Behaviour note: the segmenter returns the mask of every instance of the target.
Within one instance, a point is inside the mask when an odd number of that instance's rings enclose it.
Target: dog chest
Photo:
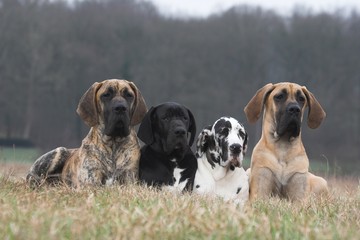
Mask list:
[[[182,173],[183,173],[185,169],[180,168],[177,166],[176,166],[173,171],[173,178],[174,182],[173,186],[176,187],[177,187],[182,190],[183,189],[184,189],[187,183],[188,179],[183,180],[182,177]],[[173,159],[170,161],[175,162],[176,162],[176,159]],[[181,181],[182,180],[184,181]]]

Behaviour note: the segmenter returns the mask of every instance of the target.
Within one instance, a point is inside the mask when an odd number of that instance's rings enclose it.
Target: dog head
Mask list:
[[[244,155],[247,149],[248,136],[242,124],[239,123],[236,119],[229,117],[222,117],[216,121],[213,125],[206,128],[202,130],[198,137],[197,142],[197,148],[196,157],[199,158],[206,154],[206,157],[211,166],[214,168],[216,164],[226,168],[234,169],[234,167],[242,167],[242,163]]]
[[[246,114],[248,121],[252,123],[256,122],[260,117],[263,108],[264,110],[264,124],[270,125],[270,133],[277,139],[292,139],[298,137],[300,134],[301,124],[306,106],[309,109],[307,123],[310,128],[317,128],[322,122],[326,115],[321,106],[312,93],[306,89],[306,87],[293,83],[289,83],[269,84],[265,85],[263,88],[259,89],[255,95],[246,106],[244,110]]]
[[[98,126],[104,134],[110,137],[125,137],[129,135],[130,131],[130,127],[139,124],[142,120],[147,111],[147,108],[144,100],[140,92],[134,83],[124,80],[110,79],[112,80],[106,80],[99,83],[97,82],[92,85],[81,98],[77,110],[77,112],[86,124],[90,127]]]
[[[173,102],[167,102],[151,108],[145,116],[138,130],[138,136],[145,144],[150,145],[158,152],[162,152],[169,156],[183,158],[186,149],[193,144],[194,139],[196,132],[196,126],[194,117],[190,110],[183,106]],[[190,137],[188,139],[188,133],[190,133]]]

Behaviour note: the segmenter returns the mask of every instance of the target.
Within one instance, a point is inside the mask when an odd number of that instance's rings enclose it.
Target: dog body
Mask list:
[[[147,110],[145,102],[140,92],[134,84],[125,80],[110,79],[99,83],[94,83],[83,96],[80,101],[77,112],[87,125],[91,127],[87,136],[83,139],[82,144],[79,149],[68,149],[61,147],[51,151],[45,154],[35,161],[27,177],[27,181],[33,181],[38,182],[42,180],[50,181],[53,180],[57,181],[60,180],[72,186],[77,187],[83,185],[99,185],[109,183],[116,181],[121,183],[135,180],[137,177],[140,154],[140,148],[133,126],[139,124],[144,116]]]
[[[301,125],[305,109],[309,107],[308,120],[308,124],[310,128],[317,128],[325,117],[325,113],[316,99],[311,92],[304,87],[294,83],[286,83],[268,84],[258,91],[245,108],[245,112],[248,120],[251,123],[255,122],[260,116],[263,108],[262,136],[253,151],[251,162],[250,185],[250,199],[263,198],[273,195],[288,198],[292,200],[299,200],[304,199],[311,193],[318,193],[327,192],[327,184],[325,180],[308,172],[309,166],[309,161],[304,148],[301,138]]]
[[[215,194],[222,197],[226,200],[234,200],[240,203],[244,203],[248,200],[249,194],[249,189],[248,176],[242,167],[242,163],[247,147],[248,136],[243,126],[236,119],[229,117],[222,117],[216,121],[213,125],[203,129],[198,138],[197,143],[197,150],[196,155],[198,163],[198,167],[195,178],[194,187],[194,192],[202,194]]]
[[[149,185],[160,187],[165,187],[175,191],[190,190],[191,192],[197,166],[196,158],[190,148],[194,140],[196,129],[195,121],[193,115],[190,110],[183,106],[172,102],[168,102],[151,108],[144,118],[139,128],[138,136],[146,145],[142,146],[139,168],[139,180]],[[188,133],[190,133],[190,140],[188,140]]]

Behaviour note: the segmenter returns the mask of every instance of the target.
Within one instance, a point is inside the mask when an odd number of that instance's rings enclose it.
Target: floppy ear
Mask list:
[[[196,144],[196,157],[198,158],[203,156],[203,155],[207,150],[209,146],[209,143],[211,135],[211,131],[212,125],[210,125],[208,126],[202,130],[202,131],[199,135]]]
[[[189,133],[190,131],[190,135],[189,146],[192,146],[193,143],[195,138],[196,132],[196,124],[195,119],[192,113],[189,109],[188,110],[187,108],[190,119],[190,124],[188,130]]]
[[[154,139],[152,125],[152,115],[156,108],[152,107],[151,107],[148,112],[144,116],[137,133],[138,138],[146,144],[149,145],[153,143]]]
[[[98,115],[97,103],[96,94],[102,85],[102,83],[95,82],[85,93],[81,98],[80,100],[76,111],[83,121],[90,127],[92,127],[98,124],[99,120]]]
[[[133,126],[134,126],[140,123],[143,119],[147,111],[147,107],[144,99],[140,91],[133,82],[131,82],[127,81],[130,86],[134,92],[135,94],[135,100],[130,124]]]
[[[248,135],[246,131],[245,130],[245,135],[243,145],[243,153],[245,154],[247,150],[248,142]]]
[[[308,112],[308,118],[307,122],[309,127],[313,129],[317,128],[321,123],[326,116],[326,114],[324,110],[322,108],[320,104],[312,93],[309,91],[307,89],[304,85],[302,88],[302,90],[305,95],[307,99],[309,109]]]
[[[275,87],[272,83],[269,83],[257,91],[256,93],[245,107],[244,109],[247,119],[249,123],[254,123],[260,118],[263,107],[264,104],[267,97],[270,93]]]

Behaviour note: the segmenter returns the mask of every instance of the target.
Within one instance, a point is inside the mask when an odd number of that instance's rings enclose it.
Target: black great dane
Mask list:
[[[187,190],[191,191],[192,189],[197,167],[197,161],[193,152],[191,151],[190,146],[193,144],[196,132],[196,126],[194,117],[190,110],[180,104],[172,102],[166,102],[150,109],[145,116],[138,130],[138,136],[145,144],[141,149],[141,154],[139,166],[139,177],[140,181],[153,186],[179,191]]]

